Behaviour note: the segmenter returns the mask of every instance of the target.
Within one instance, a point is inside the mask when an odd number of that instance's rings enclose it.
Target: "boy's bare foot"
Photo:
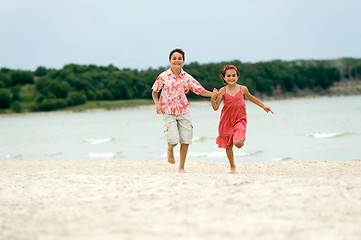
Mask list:
[[[173,149],[169,149],[168,147],[167,158],[169,163],[174,164],[175,164],[175,160],[174,156]]]
[[[236,174],[237,172],[236,173],[236,168],[234,167],[233,169],[231,166],[230,171],[229,173],[232,174]]]
[[[184,168],[183,169],[179,169],[179,173],[188,173]]]

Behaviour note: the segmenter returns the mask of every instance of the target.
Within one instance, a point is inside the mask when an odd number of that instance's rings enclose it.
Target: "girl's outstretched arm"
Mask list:
[[[218,91],[215,89],[214,92],[218,92],[218,94],[214,94],[217,96],[213,96],[211,99],[212,106],[215,112],[216,111],[217,111],[222,101],[224,93],[225,93],[225,89],[224,87],[222,88]]]
[[[267,112],[272,112],[270,113],[274,114],[270,107],[265,105],[257,98],[251,94],[249,92],[247,87],[245,86],[241,86],[241,90],[242,92],[247,98],[249,100],[255,104],[259,106],[265,110]]]

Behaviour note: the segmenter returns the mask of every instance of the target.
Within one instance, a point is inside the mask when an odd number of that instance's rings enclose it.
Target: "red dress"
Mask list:
[[[234,96],[232,96],[226,92],[223,97],[223,102],[224,106],[221,112],[220,120],[218,129],[219,135],[216,140],[219,148],[228,148],[233,141],[234,140],[239,140],[244,141],[245,139],[246,129],[247,123],[246,108],[243,94],[241,90]]]

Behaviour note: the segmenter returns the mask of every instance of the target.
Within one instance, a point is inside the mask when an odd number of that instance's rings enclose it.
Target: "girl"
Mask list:
[[[163,114],[164,126],[164,131],[167,138],[168,144],[167,158],[169,163],[175,164],[175,160],[173,150],[176,145],[180,143],[180,154],[179,173],[186,173],[184,167],[189,144],[191,144],[193,135],[193,128],[189,111],[188,102],[185,94],[187,94],[190,90],[195,93],[202,96],[210,97],[215,94],[204,89],[192,76],[181,69],[185,62],[185,53],[180,49],[174,49],[169,55],[170,68],[159,75],[152,87],[153,90],[152,97],[156,106],[156,110],[157,114]],[[162,89],[159,101],[158,99],[158,92]]]
[[[269,106],[265,106],[261,101],[254,96],[250,94],[247,87],[242,85],[237,84],[239,76],[239,71],[237,67],[232,65],[226,65],[221,71],[221,76],[226,86],[218,90],[214,89],[213,92],[215,95],[211,97],[212,107],[216,112],[224,98],[224,105],[222,110],[218,129],[219,135],[216,140],[219,148],[226,148],[226,154],[230,164],[230,173],[236,173],[236,167],[234,163],[233,146],[240,148],[244,145],[247,121],[245,104],[243,96],[246,96],[249,100],[262,108],[267,112],[271,112],[273,114]]]

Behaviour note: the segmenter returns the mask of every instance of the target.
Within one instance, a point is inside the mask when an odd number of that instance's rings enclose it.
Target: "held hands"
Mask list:
[[[212,97],[212,98],[216,98],[218,95],[219,91],[215,88],[214,87],[212,94],[213,92]]]
[[[264,106],[263,108],[267,113],[270,112],[273,114],[275,113],[271,110],[270,106]]]

